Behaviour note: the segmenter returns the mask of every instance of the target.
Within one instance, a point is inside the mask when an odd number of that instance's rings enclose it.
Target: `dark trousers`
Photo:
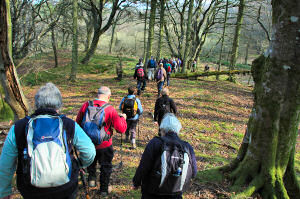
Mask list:
[[[110,176],[112,172],[112,160],[114,155],[113,148],[111,145],[110,147],[109,147],[102,149],[96,149],[96,156],[93,163],[87,168],[89,175],[89,180],[95,180],[95,182],[97,178],[96,173],[96,168],[97,162],[101,165],[100,170],[100,192],[108,192],[108,188],[110,179]]]
[[[143,90],[145,90],[146,84],[146,79],[144,78],[142,79],[137,81],[137,87],[138,91]]]
[[[128,137],[129,137],[130,134],[130,140],[135,139],[136,137],[136,128],[138,121],[139,120],[126,120],[127,124],[127,128],[125,133],[127,138]]]

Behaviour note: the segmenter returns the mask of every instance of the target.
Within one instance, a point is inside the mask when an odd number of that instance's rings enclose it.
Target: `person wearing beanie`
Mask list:
[[[162,96],[158,98],[157,99],[155,104],[154,115],[154,121],[158,122],[158,124],[159,126],[163,117],[166,113],[174,113],[176,116],[177,112],[177,109],[175,104],[172,98],[169,97],[169,89],[167,88],[163,88],[161,94],[162,92]]]
[[[181,178],[184,176],[189,176],[192,178],[185,178],[184,185],[190,183],[190,179],[195,177],[197,173],[197,167],[195,155],[193,148],[189,143],[184,141],[179,138],[179,132],[182,127],[180,122],[173,113],[167,113],[162,120],[160,127],[161,131],[162,137],[155,137],[149,141],[146,147],[141,159],[133,180],[133,189],[138,189],[141,185],[142,198],[145,199],[163,198],[174,199],[182,199],[182,194],[186,189],[188,187],[183,186],[184,188],[180,191],[172,192],[167,190],[176,190],[171,183],[164,184],[159,177],[163,175],[163,171],[159,176],[163,164],[156,164],[161,162],[162,156],[162,149],[164,145],[165,140],[168,140],[169,145],[176,143],[178,145],[179,144],[188,151],[188,161],[190,165],[189,170],[185,169],[186,175],[182,173]],[[173,162],[168,160],[167,164],[171,164]],[[172,178],[171,180],[177,180],[173,178]],[[169,179],[165,179],[166,182]]]

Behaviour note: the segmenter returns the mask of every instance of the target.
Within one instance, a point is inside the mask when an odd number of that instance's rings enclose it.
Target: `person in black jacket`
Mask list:
[[[163,117],[166,113],[174,113],[176,116],[177,110],[176,106],[175,104],[173,100],[174,99],[169,98],[169,90],[168,88],[164,88],[161,93],[162,93],[162,96],[156,100],[154,114],[154,121],[158,122],[159,127],[161,122],[161,121]]]
[[[143,91],[144,91],[146,86],[146,82],[147,76],[145,69],[144,71],[144,66],[142,62],[139,62],[136,66],[134,75],[134,79],[137,79],[137,95],[140,95],[142,90]]]
[[[143,154],[139,165],[136,171],[135,175],[133,179],[133,189],[138,189],[141,185],[142,199],[182,199],[182,194],[186,189],[190,183],[191,178],[195,177],[197,173],[197,167],[195,155],[194,151],[192,147],[189,143],[182,141],[178,136],[181,126],[180,122],[173,113],[167,113],[163,119],[160,127],[162,134],[162,138],[158,137],[154,137],[147,145]],[[182,191],[172,192],[177,187],[169,187],[171,186],[175,186],[179,184],[170,184],[168,183],[161,186],[161,182],[160,178],[159,173],[162,169],[163,165],[157,167],[157,162],[160,162],[162,153],[163,140],[168,140],[173,143],[181,143],[185,148],[188,152],[188,158],[189,166],[187,171],[183,169],[180,180],[182,180],[182,176],[190,176],[186,178],[185,177],[183,189],[179,189]],[[172,190],[170,193],[165,189]],[[175,178],[171,178],[171,180],[178,180]],[[161,176],[163,176],[163,172],[161,172]],[[157,174],[159,178],[157,180]],[[169,181],[170,179],[164,179]]]

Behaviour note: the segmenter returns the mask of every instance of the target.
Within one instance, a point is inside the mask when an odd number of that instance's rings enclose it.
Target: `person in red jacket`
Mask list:
[[[112,172],[112,160],[114,155],[112,143],[112,137],[108,141],[104,141],[99,145],[95,146],[96,148],[96,156],[93,163],[87,168],[89,175],[88,179],[90,187],[96,187],[96,169],[97,161],[101,165],[100,172],[100,195],[104,196],[108,195],[108,191],[110,176]],[[104,128],[106,132],[112,136],[113,133],[112,127],[119,133],[124,134],[127,128],[126,119],[126,114],[120,114],[115,110],[113,106],[108,106],[104,109],[105,113],[105,124],[106,124]],[[94,106],[102,106],[107,103],[108,103],[111,95],[111,90],[107,87],[103,86],[98,89],[98,98],[93,100]],[[80,109],[77,116],[76,121],[81,126],[84,115],[89,103],[85,102]]]

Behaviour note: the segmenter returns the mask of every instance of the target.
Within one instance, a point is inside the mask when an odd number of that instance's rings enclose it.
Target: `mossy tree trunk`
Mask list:
[[[74,82],[76,78],[77,69],[78,63],[78,0],[73,0],[73,30],[72,37],[73,35],[72,50],[72,65],[70,77],[70,81]]]
[[[184,53],[183,58],[182,71],[180,72],[184,73],[185,71],[189,60],[188,59],[190,50],[191,36],[191,27],[193,14],[194,6],[194,0],[190,0],[189,5],[188,16],[186,28],[186,40]]]
[[[143,57],[143,61],[144,63],[146,59],[147,43],[146,41],[147,37],[147,22],[148,14],[149,0],[146,0],[146,9],[145,13],[144,26],[144,48]]]
[[[54,67],[56,67],[54,68],[58,67],[58,63],[57,48],[55,35],[54,26],[51,28],[51,40],[54,57],[55,65]]]
[[[156,60],[159,60],[161,57],[161,51],[163,38],[164,32],[164,27],[165,21],[164,23],[165,4],[165,0],[160,0],[160,18],[159,31],[159,35],[158,46],[157,51]]]
[[[229,69],[232,70],[234,70],[234,66],[235,67],[238,55],[239,44],[239,40],[241,31],[244,14],[245,4],[245,0],[240,0],[239,7],[236,24],[235,29],[234,39],[233,41],[231,53],[230,65]],[[233,76],[229,76],[229,80],[231,81],[235,81],[234,80]]]
[[[11,107],[13,111],[15,116],[15,120],[19,119],[27,115],[29,111],[29,107],[26,99],[22,91],[14,65],[12,59],[12,51],[11,30],[12,26],[11,25],[10,11],[9,4],[9,0],[1,0],[0,3],[0,74],[1,84],[4,90],[5,94],[5,100],[7,104]]]
[[[112,30],[110,42],[109,49],[109,54],[112,54],[112,51],[114,42],[114,38],[116,26],[117,25],[115,21],[112,26]]]
[[[225,12],[224,16],[223,29],[221,40],[221,48],[219,56],[218,65],[218,71],[220,71],[221,67],[221,61],[223,52],[224,42],[225,35],[226,31],[226,26],[228,14],[228,8],[229,0],[226,0]],[[216,79],[219,80],[219,75],[218,76],[217,74]]]
[[[151,0],[151,6],[150,17],[149,24],[148,37],[147,50],[146,54],[144,70],[147,70],[146,63],[147,63],[149,59],[152,54],[152,47],[154,38],[154,34],[155,18],[156,14],[157,0]]]
[[[296,142],[300,117],[300,30],[300,2],[297,0],[272,0],[273,16],[273,31],[274,36],[270,43],[270,46],[265,55],[260,57],[253,62],[252,70],[253,78],[255,82],[254,95],[254,104],[252,113],[249,119],[246,133],[236,159],[229,165],[221,169],[229,173],[229,177],[233,180],[234,187],[239,187],[246,186],[246,189],[240,192],[236,197],[243,197],[250,196],[255,192],[259,192],[264,199],[273,198],[279,198],[283,199],[294,198],[300,198],[300,188],[295,175],[294,164]]]

